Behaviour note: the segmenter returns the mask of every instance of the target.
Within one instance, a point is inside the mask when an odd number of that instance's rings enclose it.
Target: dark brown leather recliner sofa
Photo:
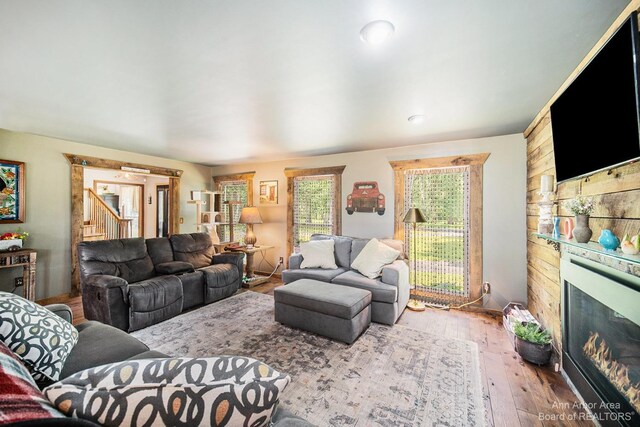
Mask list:
[[[99,321],[129,332],[143,328],[178,315],[184,310],[200,305],[214,302],[233,295],[241,286],[243,275],[243,254],[233,253],[216,254],[210,237],[207,233],[174,234],[168,238],[157,238],[149,239],[139,238],[84,242],[77,245],[81,279],[84,314],[86,319]]]

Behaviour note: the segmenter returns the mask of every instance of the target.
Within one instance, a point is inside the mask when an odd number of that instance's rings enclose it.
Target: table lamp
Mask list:
[[[410,241],[413,247],[413,254],[412,259],[414,266],[414,275],[413,277],[414,291],[417,291],[416,275],[417,277],[416,264],[416,245],[414,240],[416,235],[416,229],[417,223],[423,223],[427,222],[421,210],[417,208],[410,208],[404,216],[403,221],[405,223],[413,225],[413,233]],[[410,310],[419,311],[425,311],[425,304],[417,299],[410,299],[407,306]]]
[[[263,222],[257,207],[249,206],[243,208],[239,219],[239,223],[246,224],[246,232],[244,240],[246,245],[249,249],[253,248],[257,240],[257,239],[253,231],[253,224],[259,224],[263,223]]]

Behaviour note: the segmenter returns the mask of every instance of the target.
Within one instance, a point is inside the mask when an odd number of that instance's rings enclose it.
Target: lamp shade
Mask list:
[[[405,223],[422,223],[427,222],[423,214],[420,209],[416,208],[410,208],[405,215],[403,219],[404,224]]]
[[[263,223],[262,219],[259,212],[258,208],[250,206],[242,208],[241,214],[239,219],[239,223],[246,224],[259,224]]]

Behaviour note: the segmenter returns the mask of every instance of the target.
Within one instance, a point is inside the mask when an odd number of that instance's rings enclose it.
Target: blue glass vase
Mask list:
[[[553,223],[554,225],[552,237],[557,238],[559,239],[561,236],[559,226],[560,222],[560,218],[558,217],[554,217],[553,219]]]
[[[608,229],[603,229],[598,241],[603,248],[607,250],[613,250],[617,249],[620,244],[620,240]]]

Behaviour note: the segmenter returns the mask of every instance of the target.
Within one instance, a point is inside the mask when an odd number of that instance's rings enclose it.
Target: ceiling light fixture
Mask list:
[[[369,44],[373,45],[377,45],[382,43],[394,33],[395,28],[391,22],[384,20],[377,20],[369,23],[362,28],[360,32],[360,36],[363,41]]]
[[[426,117],[425,115],[413,115],[408,118],[408,121],[413,124],[417,124],[421,123],[425,121]]]

